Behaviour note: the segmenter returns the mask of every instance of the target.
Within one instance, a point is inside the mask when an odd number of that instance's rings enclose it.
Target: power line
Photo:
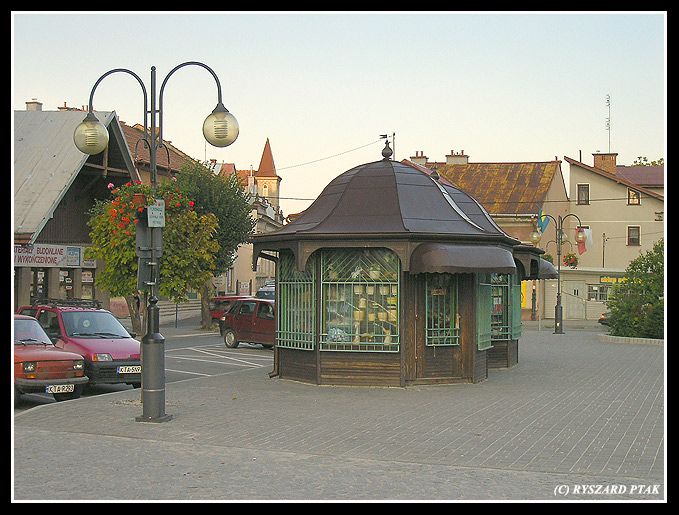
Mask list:
[[[277,170],[284,170],[288,169],[307,165],[333,158],[342,155],[361,149],[374,144],[382,140],[380,139],[364,145],[345,151],[329,156],[321,158],[307,162],[289,166],[280,168],[277,167]],[[312,199],[297,199],[300,200],[314,200]]]

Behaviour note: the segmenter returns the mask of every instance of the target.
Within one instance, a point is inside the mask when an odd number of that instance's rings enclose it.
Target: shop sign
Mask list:
[[[614,284],[618,283],[625,282],[625,278],[624,277],[604,276],[600,276],[600,283],[603,284]]]
[[[68,246],[40,244],[35,244],[31,246],[14,245],[14,267],[40,267],[79,268],[83,266],[83,248],[78,246]]]

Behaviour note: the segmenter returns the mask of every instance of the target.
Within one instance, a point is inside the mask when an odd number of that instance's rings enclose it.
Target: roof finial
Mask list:
[[[392,156],[393,152],[389,145],[389,143],[388,138],[385,143],[385,147],[382,151],[382,155],[384,159],[388,159]]]

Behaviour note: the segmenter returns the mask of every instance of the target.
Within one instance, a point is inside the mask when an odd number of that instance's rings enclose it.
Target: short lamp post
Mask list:
[[[235,141],[239,133],[238,123],[233,115],[222,105],[222,95],[220,82],[214,71],[205,64],[195,61],[180,64],[170,71],[161,84],[158,97],[158,107],[156,107],[156,66],[151,67],[150,108],[149,108],[147,91],[140,77],[129,69],[119,68],[108,71],[95,82],[90,94],[88,112],[82,123],[74,131],[74,142],[77,148],[85,154],[95,155],[103,151],[108,145],[109,137],[107,129],[98,121],[93,110],[93,96],[98,85],[107,76],[117,72],[122,72],[132,75],[139,83],[142,89],[144,100],[144,136],[140,139],[149,150],[150,157],[149,161],[152,193],[155,198],[157,186],[157,150],[164,145],[162,134],[163,106],[163,92],[168,79],[176,70],[189,65],[196,65],[202,67],[212,74],[217,84],[217,105],[203,123],[203,133],[206,140],[215,147],[226,147]],[[157,305],[158,300],[159,274],[158,261],[162,244],[162,226],[153,225],[150,229],[150,242],[160,242],[160,247],[154,243],[150,244],[150,256],[151,280],[145,283],[151,291],[147,311],[147,334],[143,337],[141,358],[142,372],[142,394],[143,414],[135,420],[142,422],[165,422],[173,417],[165,413],[165,379],[164,348],[165,340],[159,331],[159,309]],[[147,120],[150,113],[150,128]]]
[[[561,265],[562,245],[567,242],[567,236],[563,229],[563,222],[570,217],[575,217],[579,224],[575,234],[575,238],[576,242],[581,243],[586,240],[586,236],[582,228],[582,223],[578,216],[572,213],[562,217],[560,214],[556,219],[551,215],[544,213],[544,215],[554,221],[556,228],[557,264],[558,275],[557,282],[557,300],[555,308],[555,327],[554,334],[563,334],[563,311],[561,301]],[[531,232],[529,237],[532,243],[537,246],[541,239],[541,233],[536,229]]]

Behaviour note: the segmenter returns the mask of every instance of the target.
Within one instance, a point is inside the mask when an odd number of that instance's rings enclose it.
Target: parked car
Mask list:
[[[101,308],[97,301],[45,299],[30,306],[21,307],[18,312],[34,316],[57,347],[79,354],[84,358],[85,374],[89,379],[89,384],[103,384],[127,383],[139,388],[141,380],[140,344],[110,312]]]
[[[225,345],[230,348],[236,348],[240,342],[258,343],[266,347],[273,347],[275,342],[275,310],[274,301],[252,297],[236,301],[229,310],[222,317],[220,324],[220,332],[224,339]]]
[[[610,326],[610,318],[612,314],[611,312],[607,312],[602,314],[598,321],[598,323],[603,325]]]
[[[241,299],[248,298],[251,296],[241,296],[234,295],[230,296],[213,297],[209,299],[209,307],[211,314],[212,323],[219,323],[223,314],[232,306],[235,301]]]
[[[84,361],[81,355],[56,348],[36,319],[30,316],[14,314],[14,401],[16,405],[21,393],[43,393],[52,394],[57,401],[78,398],[81,394],[82,390],[88,379],[84,374]]]
[[[264,299],[275,300],[275,282],[267,281],[264,286],[258,289],[255,295],[256,298],[260,298]]]

